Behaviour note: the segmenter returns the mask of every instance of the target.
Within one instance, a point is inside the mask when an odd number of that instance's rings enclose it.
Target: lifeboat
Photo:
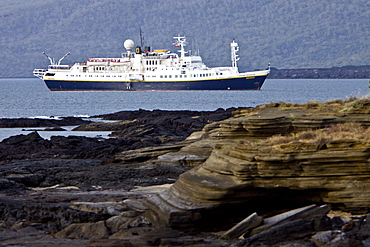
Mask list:
[[[107,66],[108,64],[108,60],[106,59],[102,59],[92,58],[88,60],[87,63],[88,66]]]
[[[110,63],[111,66],[127,66],[130,62],[129,60],[119,59],[113,59],[115,60],[111,60]]]

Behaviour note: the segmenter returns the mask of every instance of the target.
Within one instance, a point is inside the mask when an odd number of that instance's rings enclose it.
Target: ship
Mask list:
[[[107,90],[140,91],[191,90],[260,90],[270,72],[270,65],[264,70],[260,70],[245,72],[239,72],[237,63],[240,58],[238,54],[239,48],[238,43],[233,40],[230,44],[231,52],[231,66],[227,67],[215,67],[209,68],[203,62],[201,56],[191,53],[185,50],[187,44],[186,37],[180,36],[176,36],[173,43],[179,50],[176,52],[172,52],[166,49],[153,50],[149,47],[135,46],[134,40],[128,39],[124,41],[124,47],[127,51],[122,53],[120,57],[114,58],[89,58],[86,62],[78,63],[71,65],[64,65],[60,62],[71,53],[65,55],[57,62],[45,53],[44,54],[50,60],[50,65],[45,69],[34,69],[33,74],[45,82],[46,86],[52,91],[109,91]]]

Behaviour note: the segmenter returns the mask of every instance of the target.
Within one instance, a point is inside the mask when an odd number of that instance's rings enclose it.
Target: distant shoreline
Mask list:
[[[283,69],[271,68],[271,73],[267,79],[370,79],[370,65],[354,66],[349,65],[349,66],[336,67],[328,68],[313,68],[291,69]]]

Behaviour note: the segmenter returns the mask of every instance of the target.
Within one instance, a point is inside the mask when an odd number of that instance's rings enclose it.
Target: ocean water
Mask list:
[[[127,110],[136,110],[140,109],[151,110],[157,109],[164,110],[185,110],[212,111],[219,108],[242,107],[251,107],[272,102],[279,102],[304,103],[315,100],[322,102],[334,99],[346,99],[350,97],[361,97],[370,93],[368,79],[309,80],[309,79],[299,80],[267,79],[261,90],[257,91],[161,91],[137,92],[103,91],[50,92],[42,81],[36,78],[13,78],[11,79],[0,79],[0,118],[19,118],[23,117],[32,118],[51,118],[74,116],[87,117]],[[92,137],[107,138],[110,132],[100,132],[72,131],[74,126],[65,127],[66,131],[37,131],[45,140],[56,135],[67,136],[71,135]],[[0,141],[11,136],[22,134],[27,134],[35,130],[35,128],[0,128]]]
[[[279,102],[304,103],[315,100],[322,102],[333,99],[346,99],[350,97],[360,97],[370,93],[368,79],[267,79],[261,90],[257,91],[160,91],[136,92],[114,91],[85,91],[55,92],[49,91],[44,82],[36,78],[2,78],[0,82],[0,118],[41,117],[60,116],[64,117],[71,116],[91,116],[116,112],[124,110],[135,110],[142,109],[151,110],[155,109],[166,110],[197,110],[201,111],[215,110],[219,108],[240,107],[251,107],[272,102]]]

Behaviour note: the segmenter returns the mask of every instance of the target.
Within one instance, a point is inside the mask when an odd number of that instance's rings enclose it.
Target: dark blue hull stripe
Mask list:
[[[103,81],[75,81],[53,80],[44,80],[48,88],[53,91],[70,91],[79,90],[83,91],[92,90],[105,90],[144,91],[148,91],[159,90],[163,91],[168,90],[259,90],[262,86],[267,76],[266,74],[265,76],[248,77],[212,80],[191,81],[171,82],[157,82],[135,81],[128,82],[122,81],[123,82]]]

